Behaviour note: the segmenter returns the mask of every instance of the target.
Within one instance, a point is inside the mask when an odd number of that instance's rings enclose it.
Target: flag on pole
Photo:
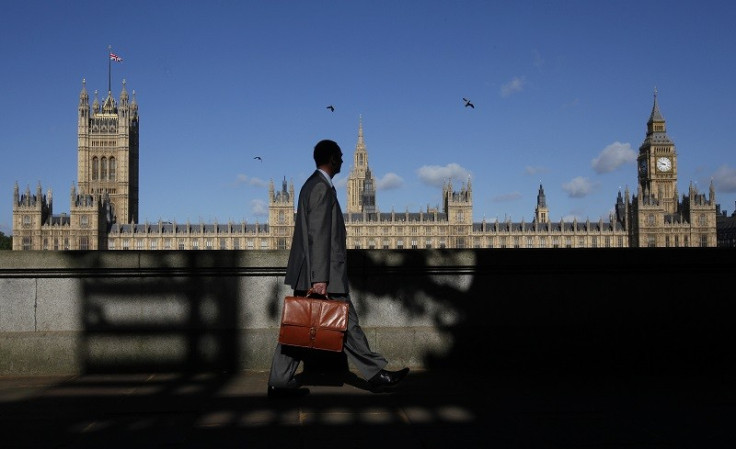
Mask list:
[[[109,55],[110,56],[110,60],[118,62],[122,62],[123,60],[122,58],[114,53],[111,52]]]

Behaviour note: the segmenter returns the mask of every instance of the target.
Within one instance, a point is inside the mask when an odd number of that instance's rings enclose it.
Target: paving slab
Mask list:
[[[736,380],[716,373],[649,375],[586,374],[552,377],[519,373],[449,370],[414,370],[394,392],[375,394],[366,389],[365,382],[353,373],[301,374],[312,393],[304,398],[272,400],[266,396],[268,372],[99,374],[40,377],[0,377],[0,445],[3,449],[26,448],[321,448],[336,446],[351,448],[565,448],[706,448],[713,449],[736,447]]]

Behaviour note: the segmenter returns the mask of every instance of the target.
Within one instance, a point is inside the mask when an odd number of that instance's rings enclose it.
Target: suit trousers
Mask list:
[[[349,305],[348,322],[343,350],[352,364],[361,374],[363,378],[367,380],[373,377],[388,364],[387,360],[380,354],[371,350],[367,338],[360,325],[357,313],[349,295],[340,295],[330,294],[330,299],[346,301]],[[301,360],[299,355],[301,348],[296,348],[285,346],[278,343],[275,349],[272,361],[268,385],[279,388],[288,388],[296,386],[294,376]],[[296,295],[304,296],[303,292],[295,292]]]

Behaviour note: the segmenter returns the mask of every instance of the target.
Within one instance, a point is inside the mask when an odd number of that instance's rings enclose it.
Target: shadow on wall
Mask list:
[[[430,314],[434,326],[453,343],[447,353],[424,354],[424,366],[430,369],[461,367],[553,375],[583,372],[659,372],[671,370],[698,371],[713,369],[734,369],[736,358],[732,350],[736,340],[733,330],[736,307],[732,292],[736,267],[732,253],[716,248],[653,248],[631,249],[606,248],[602,249],[484,249],[463,251],[470,257],[463,258],[457,250],[353,251],[351,285],[368,295],[357,297],[362,310],[373,306],[364,298],[371,296],[395,298],[396,304],[415,317]],[[455,319],[447,320],[448,309]]]
[[[145,277],[136,272],[116,273],[97,265],[100,275],[83,279],[82,288],[82,312],[84,331],[79,350],[83,373],[116,372],[211,372],[234,371],[239,369],[240,341],[238,330],[240,287],[239,278],[227,269],[238,265],[237,253],[228,251],[177,252],[176,267],[166,265],[171,258],[153,256],[157,266],[152,275],[149,271]]]
[[[732,332],[735,307],[731,292],[736,259],[717,248],[639,249],[504,249],[383,251],[377,250],[355,250],[348,252],[353,298],[362,315],[387,304],[371,300],[376,297],[386,298],[405,320],[427,322],[449,342],[445,350],[418,355],[427,369],[462,366],[524,372],[531,370],[552,374],[579,371],[694,369],[733,367],[736,333]],[[175,258],[165,256],[166,252],[145,253],[154,269],[121,271],[94,265],[95,275],[82,279],[83,337],[79,349],[83,373],[112,372],[162,372],[233,371],[242,369],[243,343],[268,345],[262,352],[270,357],[275,340],[243,340],[241,304],[265,308],[262,312],[272,328],[278,324],[282,298],[283,267],[271,271],[262,307],[246,296],[253,293],[240,291],[244,267],[238,251],[188,251],[175,253]]]

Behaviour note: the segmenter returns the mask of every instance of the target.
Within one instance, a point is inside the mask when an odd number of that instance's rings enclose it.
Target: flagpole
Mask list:
[[[108,62],[108,93],[111,92],[111,63],[112,57],[111,59],[110,53],[112,52],[111,45],[108,45],[108,58],[107,56]]]

